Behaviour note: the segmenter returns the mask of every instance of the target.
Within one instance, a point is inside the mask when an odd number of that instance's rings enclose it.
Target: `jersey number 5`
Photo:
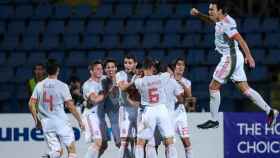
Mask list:
[[[159,90],[156,88],[151,88],[148,90],[149,96],[149,102],[152,103],[158,103],[159,99],[159,95],[157,91]]]
[[[43,103],[48,105],[49,111],[53,111],[53,97],[52,96],[48,96],[45,90],[43,93]]]

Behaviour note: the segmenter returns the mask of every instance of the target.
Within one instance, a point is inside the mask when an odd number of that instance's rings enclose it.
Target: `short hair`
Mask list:
[[[124,57],[124,59],[131,59],[135,61],[133,62],[137,62],[136,57],[132,54],[126,54]]]
[[[173,68],[175,68],[175,67],[179,61],[183,61],[186,67],[187,65],[187,64],[186,60],[182,57],[178,57],[178,59],[177,57],[173,63]]]
[[[210,0],[210,3],[208,4],[215,4],[216,5],[218,10],[220,10],[221,9],[223,14],[229,14],[227,13],[231,10],[229,10],[229,6],[226,0]]]
[[[155,61],[149,58],[146,58],[143,62],[142,66],[144,70],[145,69],[149,69],[154,67],[155,68],[156,67],[156,63],[154,62]]]
[[[97,65],[101,64],[103,67],[103,64],[101,60],[95,60],[97,61],[93,61],[89,64],[88,68],[89,70],[93,70],[93,68]]]
[[[48,75],[55,75],[57,72],[59,68],[59,65],[55,59],[48,59],[47,63],[46,64],[46,70]]]
[[[105,60],[104,65],[106,67],[108,63],[114,63],[114,64],[117,68],[117,61],[111,58],[109,58]]]

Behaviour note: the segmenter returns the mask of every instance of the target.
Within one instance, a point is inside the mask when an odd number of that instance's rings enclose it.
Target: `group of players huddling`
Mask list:
[[[64,111],[64,106],[67,107],[77,120],[81,129],[84,130],[86,142],[89,144],[88,150],[85,154],[84,158],[96,158],[101,156],[107,147],[107,126],[105,120],[105,114],[109,118],[115,143],[119,150],[119,154],[115,157],[122,158],[132,157],[139,158],[157,158],[157,148],[161,141],[165,146],[165,154],[167,158],[177,158],[177,152],[174,143],[175,132],[181,138],[185,151],[186,158],[192,158],[191,145],[189,137],[189,133],[185,105],[192,104],[196,100],[192,97],[191,90],[191,82],[187,79],[183,77],[186,65],[185,60],[181,58],[176,59],[174,63],[167,67],[162,72],[158,68],[158,64],[155,60],[147,59],[143,60],[142,67],[137,68],[138,63],[134,56],[128,55],[124,58],[124,70],[117,72],[117,64],[115,60],[109,59],[103,62],[98,61],[92,62],[89,66],[89,71],[90,77],[83,85],[82,91],[85,102],[85,107],[81,118],[74,105],[68,86],[57,79],[59,72],[59,67],[54,60],[49,60],[46,66],[48,77],[37,84],[29,102],[29,107],[37,127],[43,129],[44,135],[50,151],[47,156],[51,158],[58,158],[62,156],[62,150],[61,143],[67,147],[68,153],[68,158],[77,158],[74,142],[74,135]],[[196,127],[203,129],[214,128],[219,126],[218,117],[218,111],[220,103],[220,87],[230,78],[242,92],[257,105],[267,113],[268,119],[268,126],[272,128],[278,115],[278,111],[270,108],[260,95],[248,85],[244,68],[244,60],[251,68],[255,67],[255,62],[245,41],[239,33],[238,33],[234,19],[229,16],[226,9],[221,1],[212,1],[209,6],[209,16],[203,14],[193,7],[191,14],[211,24],[215,24],[215,38],[216,52],[222,54],[221,59],[213,75],[213,79],[210,84],[209,88],[210,96],[210,110],[212,114],[212,119]],[[104,103],[108,99],[111,103],[110,110],[104,111]],[[245,59],[239,49],[238,45],[239,43],[245,55]]]

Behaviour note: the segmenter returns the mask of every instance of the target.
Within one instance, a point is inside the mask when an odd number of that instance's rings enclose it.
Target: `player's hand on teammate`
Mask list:
[[[251,68],[255,68],[255,62],[252,56],[249,56],[245,57],[245,64],[246,64]]]
[[[198,9],[194,8],[192,8],[190,12],[190,13],[192,16],[196,16],[200,13]]]
[[[79,126],[82,131],[86,130],[85,129],[85,126],[82,121],[80,123],[79,121]]]

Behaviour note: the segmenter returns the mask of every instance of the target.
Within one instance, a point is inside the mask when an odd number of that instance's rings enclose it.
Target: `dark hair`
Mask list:
[[[92,61],[89,65],[88,69],[90,70],[94,70],[92,69],[97,65],[101,64],[103,67],[103,62],[100,60],[95,60],[97,61]]]
[[[157,63],[153,62],[155,61],[149,58],[146,58],[143,62],[142,66],[144,70],[145,69],[149,69],[153,67],[155,68],[156,64]]]
[[[173,63],[173,67],[174,69],[176,65],[179,61],[183,61],[186,67],[187,63],[186,60],[182,57],[178,57]]]
[[[124,58],[125,59],[131,59],[135,61],[136,62],[137,62],[136,57],[132,54],[126,54]]]
[[[49,59],[46,64],[46,70],[49,76],[50,75],[55,75],[57,72],[59,68],[59,65],[55,59]]]
[[[221,9],[223,14],[228,14],[229,10],[229,8],[228,4],[226,0],[210,0],[210,3],[208,4],[215,4],[216,5],[218,10],[220,10]]]
[[[107,64],[110,63],[114,63],[114,64],[117,68],[117,61],[111,58],[109,58],[105,60],[104,64],[105,68]]]

